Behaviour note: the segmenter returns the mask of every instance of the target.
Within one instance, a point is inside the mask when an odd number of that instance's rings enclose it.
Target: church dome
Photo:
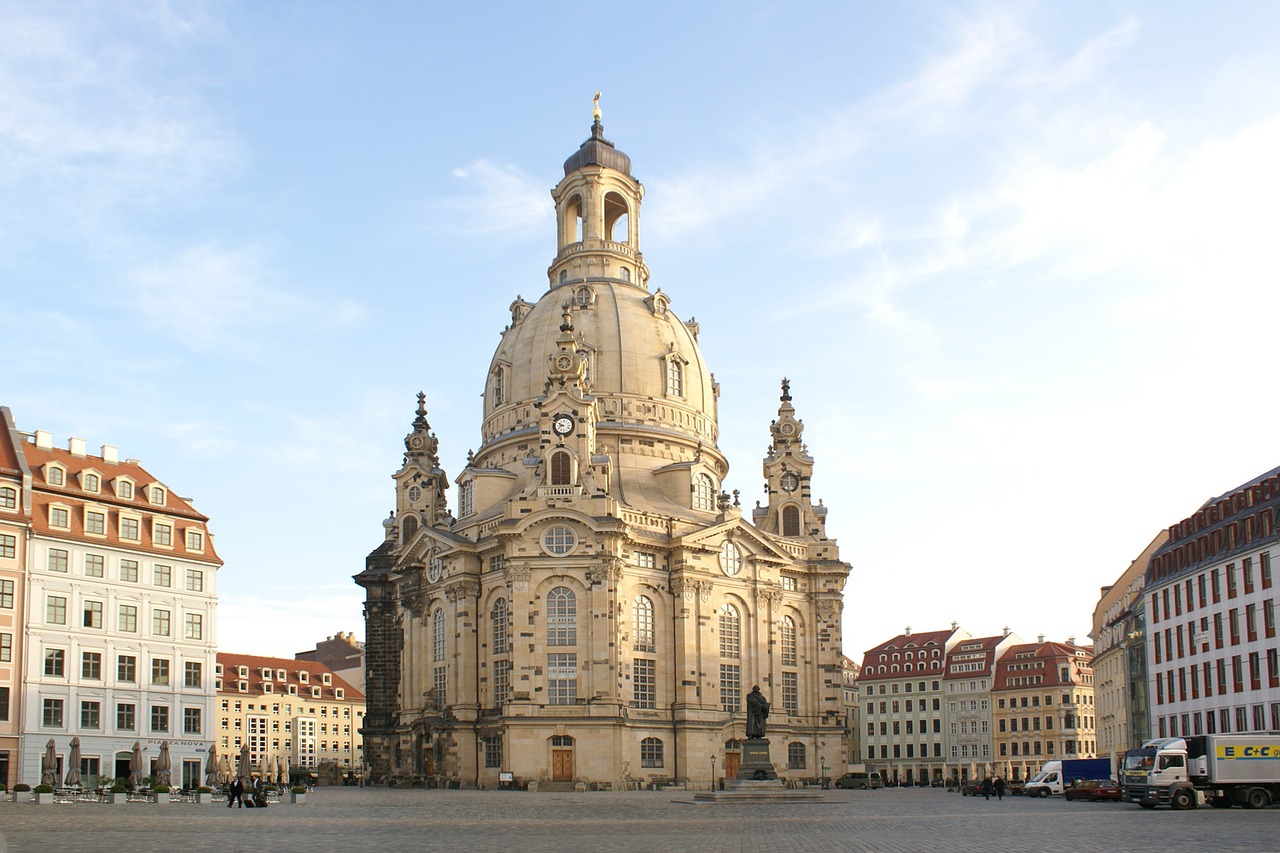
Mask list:
[[[590,138],[583,142],[578,151],[569,157],[564,164],[564,172],[566,176],[586,166],[597,165],[615,169],[629,176],[631,168],[631,160],[626,154],[617,149],[612,142],[604,138],[602,125],[598,121],[593,124]]]

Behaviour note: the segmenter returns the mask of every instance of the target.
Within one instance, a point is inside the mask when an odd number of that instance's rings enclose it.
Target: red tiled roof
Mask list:
[[[1005,637],[1001,635],[992,637],[978,638],[970,638],[957,642],[946,656],[945,667],[946,674],[944,678],[958,680],[991,674],[994,660],[994,650]],[[958,655],[971,655],[980,653],[984,654],[983,669],[960,672],[951,672],[952,658]],[[971,663],[976,661],[970,660],[964,662]]]
[[[1055,642],[1021,644],[1007,649],[996,666],[993,690],[1004,690],[1033,689],[1074,685],[1079,682],[1071,680],[1063,681],[1060,676],[1059,665],[1070,662],[1080,669],[1091,670],[1088,661],[1092,656],[1092,648]],[[1042,678],[1041,683],[1032,685],[1010,685],[1009,679],[1039,674]],[[1025,670],[1014,670],[1015,665],[1036,661],[1043,662],[1043,667]],[[1088,653],[1089,658],[1080,658],[1075,654],[1079,649]]]
[[[218,693],[232,695],[289,695],[286,688],[291,684],[297,686],[299,698],[311,698],[311,687],[321,687],[319,700],[364,702],[365,697],[362,691],[352,686],[322,663],[302,660],[219,652],[216,660],[222,668],[222,688]],[[266,693],[263,688],[262,668],[268,668],[273,672],[270,682],[273,686],[272,693]],[[248,689],[245,693],[232,688],[239,680],[246,680]],[[285,670],[287,680],[279,681],[274,678],[276,670]],[[248,679],[239,678],[238,673],[241,666],[248,667]],[[343,699],[337,699],[334,693],[335,687],[344,690]],[[324,685],[322,677],[325,673],[331,676],[331,685]],[[298,675],[299,671],[307,673],[307,681],[303,682]]]
[[[922,649],[938,649],[941,653],[945,648],[946,642],[954,634],[952,630],[905,634],[899,635],[867,651],[864,656],[858,681],[913,678],[923,675],[934,677],[944,674],[942,653],[936,658],[930,657],[926,659],[931,665],[935,660],[939,666],[922,670],[904,671],[901,667],[907,662],[903,653],[910,651],[913,655],[912,664],[919,662],[914,657],[916,652]],[[895,662],[900,665],[900,671],[892,672],[892,656],[893,652],[899,652],[901,659]],[[887,672],[881,673],[878,668],[884,664]],[[889,659],[880,661],[882,652]]]

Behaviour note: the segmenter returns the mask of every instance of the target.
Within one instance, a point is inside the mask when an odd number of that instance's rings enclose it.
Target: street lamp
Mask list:
[[[821,777],[820,781],[823,789],[829,789],[828,772],[828,767],[825,762],[825,756],[821,761]]]
[[[715,791],[715,775],[716,757],[714,753],[710,757],[711,772],[710,781],[710,790]]]

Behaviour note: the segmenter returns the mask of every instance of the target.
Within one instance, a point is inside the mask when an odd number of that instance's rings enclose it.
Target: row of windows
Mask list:
[[[915,744],[904,744],[882,745],[878,746],[879,758],[886,759],[891,757],[896,759],[917,757],[915,753]],[[942,743],[932,743],[932,757],[942,758]],[[873,760],[877,758],[877,746],[867,746],[867,758]],[[921,744],[919,758],[928,758],[930,744]]]
[[[57,463],[48,463],[44,469],[45,480],[49,485],[64,486],[67,480],[67,470]],[[163,505],[166,501],[166,492],[163,487],[156,485],[138,488],[138,493],[154,505]],[[80,474],[80,486],[83,491],[97,493],[101,492],[101,479],[97,473],[83,470]],[[112,481],[116,496],[123,499],[133,499],[135,492],[134,482],[124,477],[117,477]],[[12,504],[5,504],[6,497],[4,491],[14,491],[11,489],[0,489],[0,505],[12,508]]]
[[[885,714],[891,712],[897,714],[901,708],[898,699],[891,702],[879,701],[879,714]],[[914,700],[906,700],[904,710],[909,713],[916,709]],[[922,698],[918,702],[918,710],[922,712],[926,711],[929,700]],[[932,710],[937,711],[941,710],[941,700],[937,698],[932,698]],[[867,703],[867,714],[871,716],[875,714],[876,708],[875,703]],[[983,710],[986,710],[987,700],[983,700]],[[951,711],[955,711],[955,703],[951,703]]]
[[[1158,737],[1171,737],[1212,734],[1263,732],[1280,730],[1280,702],[1272,702],[1269,706],[1258,704],[1217,709],[1216,718],[1213,710],[1157,717]]]
[[[81,570],[84,577],[104,578],[106,574],[106,558],[102,554],[85,553]],[[50,548],[46,563],[47,570],[54,573],[69,573],[70,555],[66,549]],[[139,582],[139,561],[128,558],[119,558],[115,578],[122,582],[135,583]],[[204,591],[204,570],[188,567],[185,571],[184,583],[187,591],[200,592]],[[154,586],[168,588],[172,586],[172,567],[155,563],[152,567],[152,582]]]
[[[107,511],[84,508],[83,531],[88,535],[105,537],[107,532]],[[141,518],[121,515],[118,520],[117,535],[123,540],[141,542]],[[168,523],[152,520],[152,544],[161,547],[171,547],[173,543],[173,526]],[[71,507],[54,504],[49,507],[49,523],[51,527],[66,530],[71,528]],[[204,532],[199,530],[190,529],[185,532],[185,546],[188,551],[202,551],[204,547]]]
[[[221,711],[226,712],[233,710],[238,713],[246,709],[250,711],[258,710],[276,715],[283,713],[286,717],[292,715],[293,704],[274,702],[269,705],[265,703],[255,706],[255,702],[246,705],[239,700],[231,700],[223,698],[220,703]],[[324,705],[308,707],[299,705],[299,714],[317,714],[322,719],[327,718],[331,714],[333,719],[338,719],[340,715],[340,706],[328,706]],[[349,719],[351,715],[351,706],[341,706],[341,718]],[[357,718],[361,717],[363,712],[357,709],[355,713]]]
[[[66,650],[57,648],[47,648],[44,653],[43,672],[46,678],[66,678]],[[82,652],[80,666],[80,679],[85,680],[104,680],[103,669],[103,653],[94,651]],[[118,655],[116,659],[116,682],[134,684],[138,683],[138,657],[133,655]],[[150,684],[155,685],[170,685],[172,660],[167,658],[151,658]],[[200,689],[203,685],[203,666],[201,662],[187,660],[183,665],[183,687]]]
[[[922,681],[918,682],[918,691],[922,693],[930,689],[934,691],[939,691],[941,682],[937,680],[930,682]],[[879,695],[886,695],[886,684],[880,684],[878,685],[865,685],[865,695],[873,695],[878,691]],[[902,685],[904,694],[913,692],[913,688],[917,683],[907,682]],[[894,694],[899,694],[899,683],[893,683],[888,686],[888,692]]]
[[[46,623],[52,625],[68,625],[68,598],[58,595],[46,595]],[[95,600],[83,600],[80,624],[83,628],[104,629],[104,602]],[[137,605],[122,604],[118,606],[117,631],[125,633],[138,633],[138,617],[139,609]],[[153,608],[151,612],[151,636],[172,636],[171,611],[167,609]],[[188,640],[203,640],[203,613],[189,613],[183,614],[183,637]]]
[[[1198,651],[1208,653],[1211,647],[1219,650],[1225,647],[1228,628],[1231,646],[1240,645],[1244,637],[1249,643],[1258,640],[1258,603],[1249,603],[1243,609],[1229,608],[1225,615],[1220,612],[1212,614],[1212,634],[1210,634],[1210,616],[1201,617],[1198,624],[1195,618],[1185,624],[1181,624],[1152,632],[1155,663],[1195,655]],[[1262,622],[1265,635],[1269,640],[1276,636],[1275,604],[1273,598],[1262,601]],[[1244,631],[1242,635],[1242,620]]]
[[[1202,662],[1198,674],[1196,664],[1166,671],[1155,675],[1156,704],[1183,702],[1200,698],[1202,688],[1205,698],[1214,695],[1215,681],[1218,695],[1225,695],[1229,691],[1239,693],[1246,691],[1246,671],[1249,691],[1262,690],[1262,653],[1254,651],[1247,656],[1239,655]],[[1268,688],[1280,688],[1280,651],[1273,647],[1266,650]]]
[[[1166,587],[1160,591],[1151,595],[1151,620],[1153,624],[1182,615],[1184,607],[1188,613],[1198,608],[1203,609],[1208,607],[1210,600],[1214,603],[1220,603],[1222,596],[1222,588],[1224,578],[1228,600],[1237,597],[1242,586],[1245,594],[1252,593],[1256,587],[1253,557],[1244,557],[1238,570],[1235,563],[1230,563],[1220,569],[1215,568]],[[1258,582],[1263,590],[1272,586],[1272,570],[1269,552],[1262,552],[1258,557]]]
[[[65,700],[60,698],[43,698],[42,703],[42,726],[48,728],[65,728],[64,712]],[[97,701],[81,701],[80,706],[80,730],[99,730],[103,728],[101,703]],[[133,703],[117,703],[116,708],[115,730],[120,731],[138,731],[137,705]],[[149,731],[159,733],[170,732],[171,707],[166,705],[150,705],[149,710]],[[183,707],[182,734],[202,734],[202,708]]]

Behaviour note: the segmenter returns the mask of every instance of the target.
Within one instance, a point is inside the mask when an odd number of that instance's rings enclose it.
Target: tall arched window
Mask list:
[[[474,485],[472,481],[466,481],[459,485],[459,515],[464,517],[473,513],[473,503]]]
[[[401,544],[407,544],[417,530],[417,519],[412,515],[407,515],[402,525],[401,536]]]
[[[800,515],[799,508],[792,503],[782,508],[782,534],[785,536],[800,536]]]
[[[443,661],[445,657],[445,615],[442,608],[437,608],[432,615],[431,631],[432,651],[432,661]]]
[[[552,455],[551,464],[551,485],[571,485],[572,463],[570,454],[564,451],[557,451]]]
[[[806,750],[804,744],[800,742],[789,742],[787,749],[787,753],[788,769],[805,769],[806,765]]]
[[[719,611],[719,634],[720,656],[728,658],[739,658],[741,649],[741,619],[738,610],[733,604],[726,602]]]
[[[505,654],[509,652],[508,605],[506,598],[498,598],[493,604],[490,615],[492,654]]]
[[[493,403],[495,407],[500,406],[504,404],[506,391],[505,386],[505,370],[501,365],[493,371]]]
[[[795,621],[789,616],[784,614],[779,627],[779,638],[781,649],[781,665],[786,666],[797,666],[797,638]]]
[[[680,359],[673,356],[667,359],[667,386],[666,391],[669,396],[684,396],[683,381],[683,363]]]
[[[576,598],[572,590],[565,587],[556,587],[549,593],[547,601],[547,642],[549,646],[569,646],[576,645]]]
[[[649,737],[642,739],[640,747],[641,767],[648,768],[660,768],[664,766],[664,752],[663,743],[659,738]]]
[[[701,510],[715,510],[714,484],[710,476],[704,473],[700,473],[694,476],[693,487],[693,508]]]
[[[646,596],[640,595],[635,600],[633,607],[633,645],[635,650],[641,652],[655,652],[654,622],[654,610],[652,601]]]

